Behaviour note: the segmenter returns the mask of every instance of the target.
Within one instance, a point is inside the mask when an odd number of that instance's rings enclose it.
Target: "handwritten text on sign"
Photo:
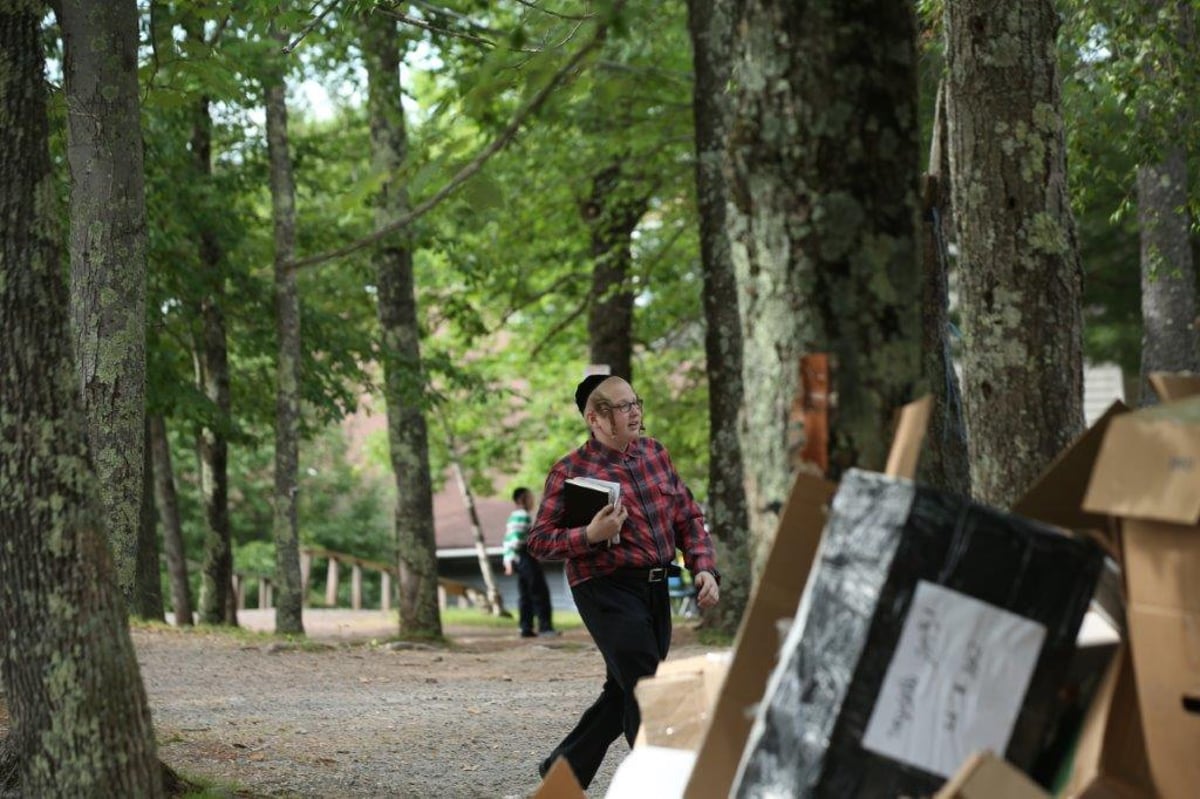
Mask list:
[[[919,582],[862,742],[865,749],[948,778],[975,750],[988,749],[1002,755],[1007,747],[1046,633],[1043,625],[936,584]]]

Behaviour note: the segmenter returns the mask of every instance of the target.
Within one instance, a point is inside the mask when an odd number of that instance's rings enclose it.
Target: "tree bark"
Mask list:
[[[742,401],[742,339],[737,304],[729,299],[738,296],[726,224],[725,146],[729,119],[729,104],[724,93],[730,74],[733,33],[733,11],[717,0],[689,0],[689,29],[693,50],[694,80],[693,103],[696,155],[696,186],[699,215],[700,248],[704,280],[702,299],[706,323],[705,345],[709,398],[709,473],[707,521],[718,544],[723,581],[721,602],[704,620],[727,633],[735,633],[748,601],[751,585],[746,498],[741,448],[738,436],[738,417]]]
[[[0,73],[0,193],[0,369],[0,638],[0,667],[12,724],[5,745],[16,755],[22,796],[162,796],[162,785],[149,711],[104,530],[104,508],[86,444],[87,430],[69,328],[69,295],[63,272],[49,152],[40,6],[23,2],[0,10],[0,48],[5,64]]]
[[[173,469],[165,421],[161,415],[151,415],[150,420],[150,439],[155,478],[155,493],[158,515],[162,525],[162,535],[171,591],[172,605],[176,626],[191,626],[193,622],[193,606],[184,545]]]
[[[1188,176],[1186,152],[1181,146],[1171,147],[1161,163],[1141,166],[1137,171],[1137,189],[1142,297],[1143,339],[1140,378],[1140,405],[1155,404],[1156,397],[1147,380],[1149,374],[1158,371],[1185,371],[1200,372],[1200,336],[1197,331],[1196,274],[1189,233],[1191,223],[1188,208]]]
[[[647,198],[634,194],[635,190],[619,162],[606,167],[594,175],[592,193],[582,209],[583,218],[591,230],[591,253],[593,260],[591,299],[588,311],[589,363],[609,365],[610,374],[632,381],[633,321],[634,299],[630,272],[632,261],[631,236],[647,207]]]
[[[803,7],[777,0],[747,0],[738,19],[734,75],[734,120],[730,133],[730,189],[729,226],[738,285],[744,345],[742,443],[750,524],[757,565],[763,561],[790,485],[789,414],[798,389],[801,355],[828,351],[832,359],[837,410],[830,423],[830,473],[834,478],[851,466],[878,469],[885,463],[895,409],[910,399],[920,377],[920,272],[918,228],[915,22],[911,6],[879,1],[805,3]]]
[[[97,5],[83,0],[63,0],[60,23],[63,34],[70,190],[71,319],[89,443],[99,479],[100,496],[119,587],[130,611],[142,615],[137,567],[142,516],[145,379],[146,217],[137,71],[138,11],[130,0]]]
[[[266,88],[266,118],[275,245],[274,259],[276,331],[278,351],[276,390],[274,493],[275,593],[275,629],[277,633],[303,634],[303,589],[300,566],[298,520],[301,353],[301,309],[296,272],[289,267],[295,253],[295,187],[289,148],[285,79],[281,64],[276,64]],[[287,37],[275,36],[281,43]]]
[[[437,599],[437,563],[425,403],[425,384],[420,352],[420,335],[414,279],[411,237],[405,232],[397,232],[376,248],[374,259],[376,269],[385,399],[388,410],[388,436],[391,462],[397,489],[395,524],[398,562],[398,594],[400,634],[406,637],[441,637],[442,631]],[[381,228],[408,211],[408,197],[398,177],[407,157],[407,133],[401,98],[399,37],[395,20],[376,12],[366,18],[362,45],[368,79],[368,109],[370,122],[373,170],[384,178],[376,210],[376,226]]]
[[[972,489],[979,500],[1007,508],[1082,429],[1082,274],[1066,182],[1060,80],[1056,60],[1057,13],[1051,0],[1018,0],[1004,5],[978,0],[965,0],[945,5],[951,176],[960,252],[959,280],[965,346],[963,359],[964,401],[969,439]]]

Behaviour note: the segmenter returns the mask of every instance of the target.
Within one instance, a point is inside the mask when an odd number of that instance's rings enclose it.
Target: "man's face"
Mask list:
[[[589,421],[598,439],[603,443],[617,450],[623,450],[633,441],[640,437],[643,417],[641,402],[631,386],[623,380],[616,378],[602,384],[598,391],[603,396],[594,403],[594,409],[589,412]]]

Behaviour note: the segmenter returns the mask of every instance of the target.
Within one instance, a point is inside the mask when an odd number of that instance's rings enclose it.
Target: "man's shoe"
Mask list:
[[[525,638],[537,637],[538,634],[530,630],[522,630],[520,633],[520,637]]]
[[[548,630],[542,630],[537,634],[541,637],[554,637],[561,636],[562,633],[558,630],[554,629],[546,629]]]

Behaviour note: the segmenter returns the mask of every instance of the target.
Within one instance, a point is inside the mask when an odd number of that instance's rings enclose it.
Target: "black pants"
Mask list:
[[[533,633],[533,617],[537,618],[539,631],[547,631],[552,629],[550,592],[543,571],[538,561],[526,553],[520,553],[514,562],[518,578],[518,610],[520,631],[524,633]]]
[[[667,657],[671,636],[671,614],[666,580],[650,584],[642,571],[640,580],[623,576],[608,576],[591,579],[574,587],[572,592],[579,613],[605,660],[606,680],[599,698],[585,711],[575,727],[540,766],[543,775],[560,755],[566,757],[582,787],[587,788],[598,770],[611,743],[623,733],[631,748],[640,726],[640,713],[634,694],[634,687],[640,678],[654,674],[659,663]]]

